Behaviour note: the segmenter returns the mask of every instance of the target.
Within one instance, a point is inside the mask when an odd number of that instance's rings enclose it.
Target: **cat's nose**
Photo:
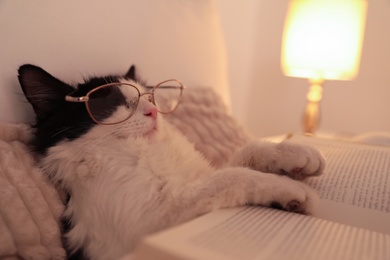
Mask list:
[[[158,118],[157,117],[158,110],[157,109],[157,108],[153,106],[148,106],[150,107],[146,107],[144,110],[144,116],[148,116],[153,118],[154,119]]]

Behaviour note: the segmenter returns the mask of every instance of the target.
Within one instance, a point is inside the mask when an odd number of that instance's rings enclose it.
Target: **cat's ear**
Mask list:
[[[138,78],[136,74],[136,69],[134,65],[133,64],[125,75],[125,78],[128,79],[135,80],[135,82]]]
[[[27,99],[32,106],[36,114],[38,119],[43,119],[45,118],[59,107],[65,100],[65,96],[74,91],[73,87],[57,79],[41,68],[30,64],[21,65],[18,71],[18,78],[23,91]]]

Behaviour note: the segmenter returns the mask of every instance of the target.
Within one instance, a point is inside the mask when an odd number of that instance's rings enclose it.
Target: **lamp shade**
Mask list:
[[[365,23],[367,4],[367,0],[290,0],[288,11],[285,22],[282,45],[282,52],[281,61],[284,74],[288,76],[301,77],[312,79],[329,79],[348,80],[352,79],[357,75],[359,67]]]

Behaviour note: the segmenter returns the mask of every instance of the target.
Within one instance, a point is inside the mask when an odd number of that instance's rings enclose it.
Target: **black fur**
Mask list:
[[[92,127],[96,124],[90,117],[84,103],[65,102],[65,96],[72,93],[72,96],[84,96],[91,90],[103,84],[118,82],[120,77],[136,80],[135,72],[135,68],[133,65],[124,76],[115,76],[115,75],[100,77],[93,77],[76,86],[70,85],[54,77],[41,68],[30,64],[26,64],[21,66],[18,71],[19,75],[19,82],[26,97],[32,106],[36,114],[36,124],[33,126],[36,128],[35,139],[32,144],[35,151],[40,154],[45,154],[48,148],[64,140],[73,140],[83,135]]]

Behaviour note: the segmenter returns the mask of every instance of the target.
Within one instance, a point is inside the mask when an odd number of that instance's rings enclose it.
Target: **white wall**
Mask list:
[[[306,94],[308,86],[306,79],[290,78],[283,75],[280,68],[280,52],[282,32],[288,1],[250,0],[237,1],[233,0],[218,0],[219,8],[228,49],[230,81],[233,106],[233,112],[247,127],[252,132],[259,136],[273,135],[301,131],[301,122],[302,112],[306,102]],[[322,103],[322,119],[319,131],[328,131],[340,134],[353,134],[371,131],[390,131],[390,0],[373,0],[369,2],[365,37],[359,75],[354,81],[327,81],[324,86],[324,97]]]
[[[30,63],[40,66],[60,79],[69,82],[78,82],[84,77],[111,73],[118,74],[126,72],[131,64],[135,64],[140,75],[152,85],[165,79],[178,78],[188,86],[211,86],[228,101],[226,57],[220,25],[213,1],[188,1],[174,0],[148,1],[108,0],[76,0],[56,1],[46,0],[36,1],[14,0],[0,0],[0,122],[34,122],[32,107],[26,102],[17,79],[17,70],[20,65]]]

